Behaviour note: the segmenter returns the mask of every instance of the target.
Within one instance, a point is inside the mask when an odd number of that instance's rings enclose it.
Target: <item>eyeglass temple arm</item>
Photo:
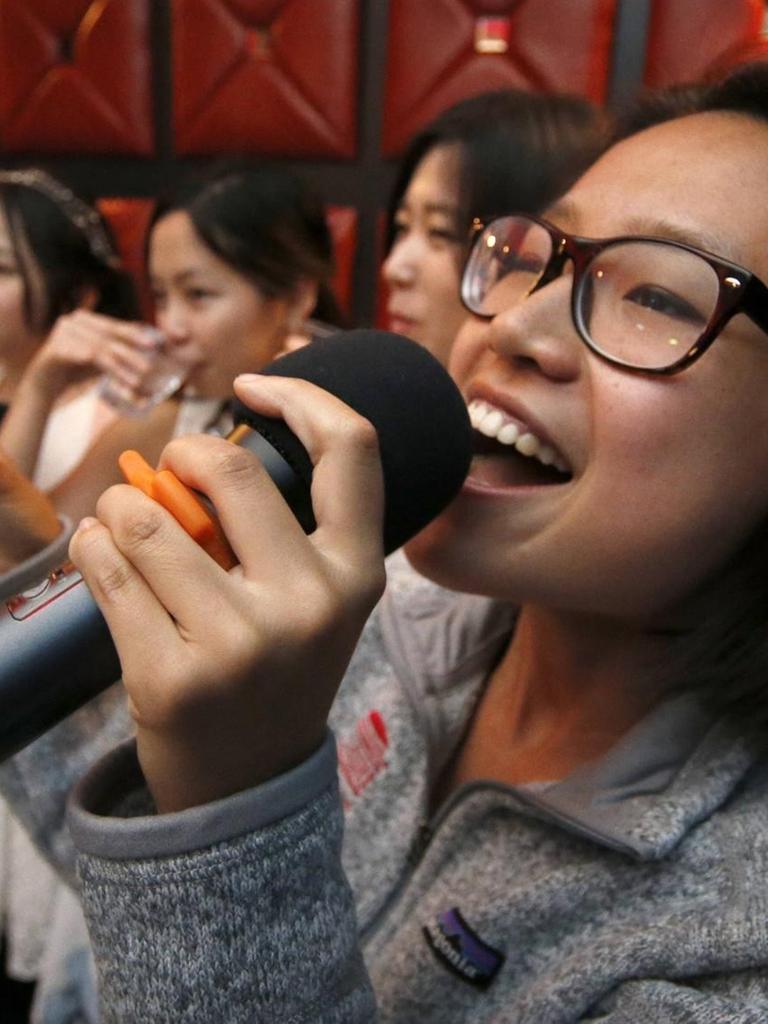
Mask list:
[[[759,328],[768,334],[768,287],[758,278],[753,276],[746,285],[742,306],[743,310]]]

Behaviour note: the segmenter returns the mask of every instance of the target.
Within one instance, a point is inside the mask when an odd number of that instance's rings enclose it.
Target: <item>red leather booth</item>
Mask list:
[[[657,0],[653,0],[644,78],[647,86],[658,87],[718,74],[743,61],[768,57],[768,45],[760,37],[766,10],[764,0]]]
[[[0,7],[0,147],[6,150],[44,153],[135,154],[148,155],[153,151],[154,131],[151,101],[149,42],[149,0],[2,0]]]
[[[353,157],[356,145],[357,80],[359,16],[357,0],[173,0],[173,84],[175,149],[183,155],[246,151],[283,156]]]
[[[388,156],[399,154],[412,135],[447,107],[461,99],[493,88],[512,87],[572,91],[601,102],[606,97],[616,0],[455,0],[391,0],[382,151]]]

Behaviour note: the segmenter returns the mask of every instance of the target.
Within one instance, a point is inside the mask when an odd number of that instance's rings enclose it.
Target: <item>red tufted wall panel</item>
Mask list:
[[[358,214],[356,208],[344,206],[329,206],[326,211],[333,242],[336,265],[336,271],[332,284],[335,296],[341,308],[347,315],[351,315],[354,284],[354,267],[358,238]]]
[[[153,132],[148,34],[149,0],[2,0],[0,7],[0,144],[4,150],[49,153],[93,153],[148,154],[152,152]]]
[[[715,70],[724,70],[729,66],[751,56],[766,56],[766,51],[759,43],[765,8],[763,0],[654,0],[648,42],[645,76],[645,83],[654,87],[692,80]]]
[[[151,302],[144,270],[144,260],[146,235],[154,207],[154,200],[145,198],[106,197],[98,201],[98,208],[111,227],[119,253],[126,268],[134,278],[139,292],[142,312],[148,319],[151,313]]]
[[[599,101],[605,98],[616,0],[497,0],[391,0],[388,63],[382,150],[389,156],[400,152],[410,137],[441,111],[460,99],[489,89],[513,86],[553,91],[557,89],[577,92]]]
[[[179,153],[208,154],[229,151],[254,151],[270,155],[353,157],[356,146],[358,35],[358,0],[173,0],[175,143]]]

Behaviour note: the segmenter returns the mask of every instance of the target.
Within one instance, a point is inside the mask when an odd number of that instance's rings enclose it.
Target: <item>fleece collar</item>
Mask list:
[[[643,861],[667,857],[697,823],[704,820],[726,801],[754,763],[758,752],[728,721],[715,719],[691,693],[670,698],[639,722],[604,756],[583,766],[563,780],[545,787],[499,787],[514,795],[531,815],[557,821],[562,827]],[[416,710],[427,746],[430,776],[434,782],[457,746],[491,669],[502,654],[515,623],[515,608],[482,597],[452,593],[417,575],[400,552],[388,560],[388,588],[379,610],[384,641],[393,669]]]

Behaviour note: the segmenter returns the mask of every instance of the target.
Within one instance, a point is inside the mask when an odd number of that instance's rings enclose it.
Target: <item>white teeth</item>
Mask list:
[[[553,465],[555,461],[556,455],[554,449],[547,445],[543,445],[540,449],[538,455],[539,460],[545,465]]]
[[[512,446],[524,456],[534,457],[544,465],[552,465],[562,473],[569,473],[569,467],[553,448],[542,441],[526,427],[521,428],[517,423],[509,419],[499,410],[482,400],[471,400],[468,406],[469,417],[473,427],[485,436],[494,439],[503,445]]]
[[[497,435],[497,440],[504,445],[513,445],[517,440],[520,434],[520,431],[516,423],[510,422],[501,427]]]
[[[496,436],[504,421],[502,413],[497,410],[491,410],[481,420],[478,424],[476,429],[485,435],[492,438]]]
[[[528,456],[537,456],[541,444],[538,438],[530,432],[526,432],[519,437],[515,443],[515,448],[522,454]]]

